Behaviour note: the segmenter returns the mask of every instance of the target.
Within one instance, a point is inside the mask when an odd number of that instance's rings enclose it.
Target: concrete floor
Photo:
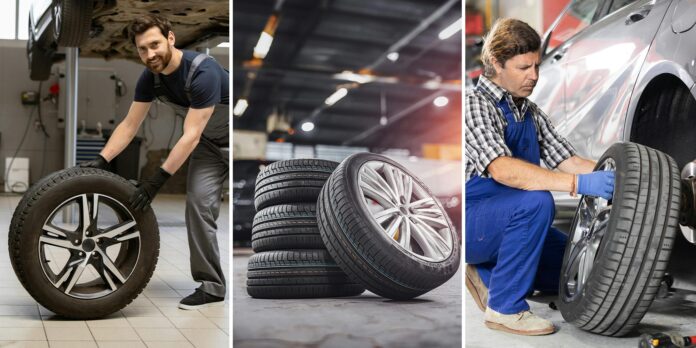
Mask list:
[[[157,195],[153,205],[159,224],[161,244],[159,261],[153,277],[142,294],[126,308],[104,319],[84,321],[61,319],[35,302],[17,280],[10,264],[7,247],[0,248],[0,298],[0,346],[23,347],[164,347],[170,348],[187,347],[229,347],[229,301],[222,307],[213,307],[200,310],[184,311],[176,307],[181,298],[190,294],[198,285],[190,277],[188,247],[184,217],[185,195]],[[219,223],[218,239],[221,250],[222,268],[229,275],[229,203],[222,204]],[[7,241],[7,233],[13,212],[20,199],[18,195],[0,196],[0,240]]]
[[[414,300],[398,302],[379,297],[367,291],[357,297],[322,299],[275,300],[252,299],[246,292],[246,269],[251,250],[235,248],[233,252],[234,287],[233,294],[234,335],[233,340],[235,348],[256,347],[260,348],[287,347],[345,348],[352,347],[397,347],[401,348],[432,347],[461,347],[461,295],[462,283],[461,270],[451,279],[440,287]]]

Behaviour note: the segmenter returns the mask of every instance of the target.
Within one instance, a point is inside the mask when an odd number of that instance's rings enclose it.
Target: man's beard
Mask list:
[[[154,73],[161,73],[168,65],[172,57],[172,51],[170,47],[167,47],[167,51],[164,56],[157,55],[154,60],[146,62],[146,65],[149,70]]]

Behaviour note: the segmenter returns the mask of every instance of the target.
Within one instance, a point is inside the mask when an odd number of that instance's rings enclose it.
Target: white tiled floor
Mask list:
[[[8,230],[11,218],[20,196],[0,196],[0,239],[5,246],[0,248],[0,347],[111,347],[120,348],[129,347],[167,348],[190,347],[229,347],[229,301],[222,307],[214,307],[191,311],[180,310],[176,306],[181,298],[191,293],[199,285],[190,278],[189,256],[184,216],[185,196],[162,194],[158,196],[153,204],[160,227],[160,257],[155,273],[143,293],[126,308],[108,317],[99,320],[79,321],[58,318],[51,312],[37,304],[28,294],[16,278],[11,266],[6,245]],[[224,201],[218,221],[218,240],[221,251],[222,267],[227,276],[229,272],[229,205]]]

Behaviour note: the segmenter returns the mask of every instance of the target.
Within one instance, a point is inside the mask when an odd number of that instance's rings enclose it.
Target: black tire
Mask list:
[[[249,260],[247,278],[247,292],[251,297],[273,299],[357,296],[364,291],[364,287],[355,283],[346,276],[331,258],[326,250],[296,250],[294,251],[272,251],[253,254]]]
[[[13,268],[22,285],[38,303],[57,314],[70,319],[91,319],[100,318],[118,311],[133,301],[143,290],[153,274],[159,256],[159,233],[156,219],[151,207],[142,212],[131,211],[126,205],[135,188],[131,183],[112,173],[94,168],[72,168],[56,172],[40,180],[26,192],[15,211],[11,221],[9,233],[9,254]],[[117,269],[124,282],[119,282],[116,273],[93,280],[81,285],[75,268],[64,266],[64,274],[67,278],[60,282],[50,269],[51,265],[46,259],[46,239],[49,235],[44,231],[46,222],[52,222],[51,217],[60,213],[53,211],[73,197],[85,197],[84,204],[92,209],[98,193],[99,211],[105,211],[103,202],[134,219],[127,221],[120,219],[113,227],[125,224],[133,225],[106,238],[104,230],[97,230],[94,222],[101,218],[90,220],[88,234],[80,236],[81,221],[75,231],[63,230],[66,236],[49,237],[69,244],[74,238],[84,238],[85,243],[79,243],[82,250],[66,249],[72,257],[76,254],[84,255],[85,265],[107,264],[103,257],[114,239],[122,238],[118,253],[109,263]],[[74,278],[79,282],[69,286],[91,296],[77,295],[69,291],[67,279]],[[89,248],[86,235],[93,239]],[[97,262],[93,263],[87,255],[92,255]],[[110,290],[109,285],[118,284]],[[99,272],[99,266],[93,266]]]
[[[87,40],[91,27],[93,7],[93,1],[73,0],[59,0],[54,7],[54,29],[55,40],[60,47],[78,47]]]
[[[325,248],[318,229],[316,215],[316,204],[312,203],[303,203],[301,204],[291,204],[271,206],[260,211],[255,215],[252,230],[251,240],[253,250],[257,252],[274,250],[311,249],[323,249]]]
[[[367,153],[361,153],[350,156],[341,163],[331,176],[322,190],[317,209],[320,234],[329,252],[338,265],[353,279],[374,293],[391,299],[404,300],[419,296],[443,284],[457,272],[460,264],[460,243],[457,234],[439,201],[434,200],[435,208],[440,210],[448,228],[447,233],[452,245],[448,255],[441,260],[431,261],[413,255],[404,249],[393,239],[388,237],[381,226],[373,217],[364,203],[365,199],[360,192],[358,174],[363,164],[372,161],[382,162],[397,168],[407,175],[432,198],[432,194],[422,182],[397,163],[383,156]]]
[[[42,81],[46,80],[50,77],[50,73],[53,62],[52,63],[53,52],[46,49],[38,42],[34,36],[33,31],[34,23],[31,22],[31,15],[28,20],[29,24],[29,30],[27,44],[27,60],[29,65],[30,79],[34,81]]]
[[[333,171],[337,167],[338,163],[331,161],[315,159],[294,159],[275,162],[271,164],[258,174],[255,189],[255,206],[258,211],[272,205],[291,203],[301,203],[305,202],[316,203],[320,190]]]
[[[615,189],[608,218],[604,218],[605,228],[594,218],[592,230],[582,235],[579,228],[580,214],[588,211],[581,202],[571,228],[563,261],[559,291],[559,308],[565,320],[584,330],[608,336],[621,336],[627,334],[640,322],[656,295],[667,266],[678,225],[680,194],[680,179],[676,162],[670,156],[645,146],[633,143],[618,143],[611,146],[598,161],[597,170],[615,162],[616,178]],[[588,271],[584,272],[586,281],[582,283],[577,280],[580,271],[574,271],[573,260],[581,260],[581,247],[571,247],[575,245],[583,245],[580,237],[604,231],[596,240],[597,245],[594,259]]]

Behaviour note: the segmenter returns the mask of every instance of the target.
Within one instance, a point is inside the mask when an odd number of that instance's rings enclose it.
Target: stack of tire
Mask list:
[[[317,223],[316,208],[318,196],[324,184],[338,165],[336,162],[316,159],[294,159],[272,163],[258,174],[255,189],[255,207],[257,211],[252,226],[252,247],[255,253],[249,260],[247,278],[247,291],[251,297],[272,299],[289,298],[305,298],[351,296],[358,295],[364,291],[364,287],[349,279],[330,256],[321,238]]]
[[[350,156],[340,163],[321,160],[292,160],[273,163],[257,176],[255,202],[257,210],[252,229],[252,247],[257,253],[249,259],[247,291],[254,298],[291,298],[349,296],[361,294],[365,288],[378,295],[393,299],[404,300],[419,296],[443,284],[459,270],[461,247],[459,238],[442,205],[423,182],[398,163],[386,157],[370,153],[358,153]]]

